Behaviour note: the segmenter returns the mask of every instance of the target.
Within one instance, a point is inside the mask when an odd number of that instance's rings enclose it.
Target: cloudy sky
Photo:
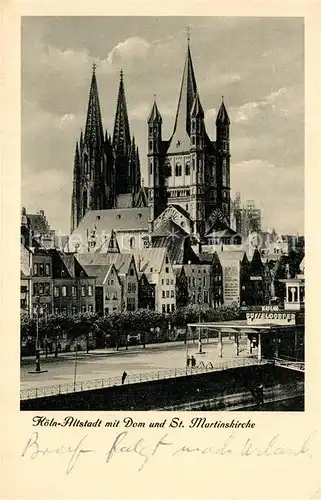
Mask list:
[[[135,17],[30,17],[22,20],[22,203],[30,214],[44,209],[52,228],[66,233],[69,228],[73,162],[75,143],[85,123],[89,88],[93,62],[97,64],[97,74],[104,127],[112,134],[113,128],[120,69],[124,70],[124,79],[131,130],[139,146],[143,173],[146,165],[146,121],[155,93],[160,111],[163,117],[163,135],[166,139],[172,132],[186,51],[186,26],[190,26],[192,56],[200,96],[206,115],[207,132],[215,140],[215,116],[223,94],[231,120],[231,173],[232,195],[241,190],[243,200],[253,199],[262,210],[264,227],[287,233],[304,232],[304,26],[301,18]]]

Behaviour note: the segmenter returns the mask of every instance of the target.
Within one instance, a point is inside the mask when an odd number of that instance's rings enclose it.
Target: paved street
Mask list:
[[[190,355],[194,354],[198,361],[202,360],[205,363],[223,361],[217,355],[217,346],[215,342],[209,343],[204,342],[203,347],[204,355],[197,355],[198,345],[196,341],[194,345],[190,342],[187,347],[183,343],[173,345],[163,344],[148,346],[144,349],[139,347],[131,348],[127,351],[123,349],[117,352],[99,350],[88,353],[78,352],[77,369],[77,381],[86,381],[103,378],[120,377],[124,370],[129,374],[146,373],[163,369],[176,368],[183,368],[186,364],[186,356],[187,348]],[[21,369],[21,389],[37,388],[68,383],[72,382],[74,378],[75,362],[75,353],[61,354],[56,358],[41,358],[41,368],[49,371],[42,373],[29,373],[29,371],[34,370],[35,362],[34,358],[23,359]],[[234,345],[226,339],[223,345],[223,358],[234,358]],[[240,355],[245,355],[246,351],[241,351]]]

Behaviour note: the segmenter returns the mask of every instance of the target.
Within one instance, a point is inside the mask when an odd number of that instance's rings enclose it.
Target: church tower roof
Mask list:
[[[197,88],[195,76],[193,66],[190,48],[190,44],[188,42],[187,54],[186,56],[183,74],[180,92],[177,110],[174,128],[174,133],[181,127],[185,129],[188,134],[190,134],[190,115],[194,100],[197,92]]]
[[[123,79],[123,72],[121,69],[120,76],[120,81],[118,95],[116,112],[115,119],[113,139],[113,146],[117,154],[124,155],[129,155],[131,146],[130,131],[125,94]]]
[[[98,88],[96,76],[96,66],[94,63],[93,67],[93,71],[90,88],[87,115],[85,131],[84,140],[85,145],[89,148],[94,148],[99,150],[103,146],[104,138],[100,107],[99,98]]]
[[[222,102],[217,115],[216,121],[216,125],[230,125],[230,120],[224,103],[224,99],[222,96]]]
[[[147,121],[149,122],[147,123],[155,122],[162,123],[162,117],[158,109],[155,96],[154,97],[154,101],[152,109]]]
[[[200,100],[198,92],[197,92],[195,97],[191,111],[191,117],[204,119],[204,111],[202,106]]]

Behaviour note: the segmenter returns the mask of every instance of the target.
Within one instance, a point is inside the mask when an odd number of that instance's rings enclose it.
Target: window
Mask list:
[[[105,295],[106,300],[110,300],[110,292],[108,291],[106,291],[106,297]]]
[[[60,293],[59,292],[59,288],[60,287],[56,286],[54,288],[54,297],[59,297]]]
[[[151,272],[153,272],[153,268],[151,266],[150,271]]]
[[[199,281],[200,286],[202,283],[202,278],[200,276]]]
[[[166,279],[166,285],[169,285],[170,284],[170,280],[168,279]]]
[[[86,294],[86,290],[85,286],[81,286],[81,296],[83,296],[83,298]]]
[[[186,163],[185,168],[185,175],[190,175],[190,164],[188,163]]]
[[[174,298],[174,290],[171,290],[171,298]]]
[[[136,293],[136,283],[132,283],[132,293]]]
[[[62,297],[66,297],[67,295],[67,288],[66,286],[62,286]]]
[[[45,272],[46,276],[50,276],[50,264],[45,264]]]
[[[198,302],[199,304],[202,303],[202,295],[200,292],[198,295]]]
[[[72,306],[72,315],[76,315],[77,314],[77,310],[76,306]]]
[[[88,296],[92,296],[93,294],[93,287],[94,286],[90,285],[88,287]]]
[[[117,300],[118,298],[117,292],[113,292],[112,299],[113,300]]]
[[[168,163],[166,166],[166,174],[168,177],[172,176],[172,169],[170,164]]]
[[[45,267],[44,269],[44,264],[39,264],[39,275],[42,276],[44,275]]]
[[[149,141],[149,150],[152,150],[152,145],[153,145],[152,141]],[[150,173],[152,173],[151,170]],[[150,168],[152,168],[151,166]]]
[[[170,297],[170,293],[168,289],[166,292],[166,298],[169,298]]]
[[[130,270],[130,274],[129,272],[130,276],[134,276],[134,270],[132,267]]]
[[[189,205],[187,204],[185,206],[187,212],[189,209]]]
[[[204,291],[204,303],[206,303],[207,305],[208,301],[208,291]]]
[[[86,313],[87,310],[86,305],[82,305],[81,309],[83,313]]]
[[[171,280],[171,284],[173,285],[174,284],[174,280],[172,278]]]
[[[131,237],[130,240],[129,245],[130,243],[130,249],[135,249],[136,245],[136,242],[134,237]]]
[[[203,280],[203,285],[205,288],[206,284],[206,278],[204,275]]]
[[[161,282],[162,285],[164,285],[164,279],[162,279]]]
[[[109,313],[109,308],[105,308],[105,315],[108,315]]]
[[[153,167],[152,163],[150,163],[149,168],[149,174],[152,175],[153,173]]]
[[[131,293],[132,291],[132,284],[130,283],[128,283],[128,293]]]
[[[166,304],[162,304],[162,313],[165,313],[166,312],[165,305]]]
[[[195,136],[192,136],[192,144],[195,145]]]
[[[170,311],[170,304],[167,304],[166,307],[166,312],[169,313]]]
[[[90,304],[88,307],[89,312],[92,313],[94,312],[94,309],[93,304]]]
[[[165,292],[163,289],[162,294],[162,298],[165,298]]]
[[[34,276],[37,276],[38,274],[38,264],[34,264],[33,267],[33,272]]]
[[[177,176],[181,176],[182,174],[182,167],[178,162],[175,167],[175,175]]]
[[[169,273],[169,267],[166,267],[165,270],[166,273]]]
[[[173,304],[171,304],[171,310],[173,313],[175,309],[175,305]]]
[[[135,299],[128,299],[127,302],[127,310],[130,311],[134,311],[135,309]]]
[[[169,263],[169,259],[168,255],[166,255],[165,262],[167,265]]]
[[[77,295],[77,290],[76,286],[72,286],[71,290],[72,294],[72,297],[76,297]]]

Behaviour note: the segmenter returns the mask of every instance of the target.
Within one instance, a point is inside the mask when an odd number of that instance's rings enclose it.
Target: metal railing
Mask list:
[[[283,359],[276,358],[271,361],[274,365],[279,366],[293,370],[303,372],[305,371],[305,362],[293,361],[283,360],[285,359]]]
[[[240,359],[227,359],[221,362],[213,363],[209,361],[206,365],[202,360],[196,367],[182,368],[173,368],[160,370],[152,372],[138,373],[127,375],[124,385],[174,378],[187,376],[191,376],[204,373],[219,371],[235,368],[263,364],[269,362],[265,360],[259,361],[253,358],[242,358]],[[20,400],[32,399],[53,396],[75,392],[80,392],[90,390],[107,388],[122,385],[122,376],[117,377],[96,379],[84,381],[72,382],[64,384],[35,388],[23,389],[20,392]]]

